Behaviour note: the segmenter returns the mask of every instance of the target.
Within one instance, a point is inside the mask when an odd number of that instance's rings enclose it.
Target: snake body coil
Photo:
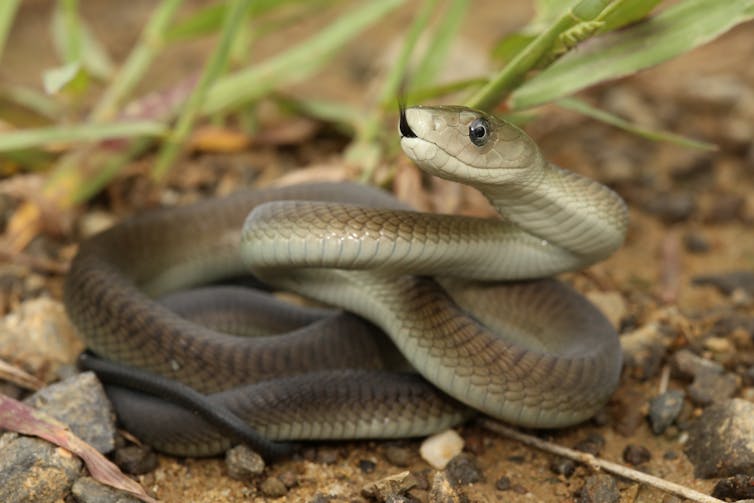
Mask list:
[[[608,256],[622,244],[627,224],[626,207],[617,195],[602,185],[547,163],[534,143],[517,128],[487,114],[460,107],[414,107],[401,114],[401,144],[406,154],[428,173],[478,188],[504,217],[494,220],[414,212],[377,190],[350,184],[325,184],[251,192],[183,208],[169,209],[128,221],[82,244],[66,281],[65,301],[69,314],[92,350],[104,357],[185,383],[250,423],[262,435],[276,440],[413,436],[428,433],[464,420],[468,407],[513,423],[533,427],[565,426],[586,419],[603,405],[617,384],[622,359],[617,336],[610,324],[587,300],[548,275],[579,269]],[[289,290],[362,316],[384,331],[413,369],[426,379],[384,369],[401,361],[376,331],[348,314],[330,314],[321,310],[291,311],[277,305],[259,310],[258,317],[280,308],[285,322],[270,321],[263,334],[228,335],[214,322],[204,326],[191,320],[200,307],[180,308],[153,299],[176,290],[249,271],[274,288]],[[130,397],[129,407],[144,413],[121,412],[127,426],[160,449],[179,454],[211,454],[227,448],[229,441],[191,413],[149,397]],[[209,303],[243,303],[244,294],[226,290]],[[224,331],[242,333],[235,322]],[[288,330],[284,336],[264,335]],[[310,330],[310,322],[325,329]]]

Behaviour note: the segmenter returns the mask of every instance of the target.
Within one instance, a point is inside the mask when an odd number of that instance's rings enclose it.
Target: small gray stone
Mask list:
[[[702,254],[707,252],[710,250],[710,246],[709,242],[703,235],[698,233],[691,232],[684,235],[683,240],[685,249],[691,253],[698,254]]]
[[[398,474],[390,476],[380,480],[370,483],[363,487],[361,492],[362,496],[381,502],[387,501],[396,496],[403,495],[411,489],[416,486],[416,481],[413,475],[409,471],[405,471]]]
[[[717,274],[698,276],[694,277],[692,281],[694,285],[709,285],[715,287],[726,295],[730,295],[736,290],[742,290],[750,295],[754,295],[754,272],[746,270]]]
[[[598,474],[586,478],[583,488],[581,489],[578,501],[580,503],[618,503],[620,500],[620,493],[615,480],[612,476],[605,474]]]
[[[449,479],[455,486],[472,484],[484,480],[484,475],[477,465],[474,459],[468,454],[462,453],[451,459],[445,470]]]
[[[501,476],[495,483],[495,488],[500,491],[506,491],[511,489],[512,485],[510,478],[506,476]]]
[[[628,444],[623,452],[623,460],[634,466],[648,462],[651,458],[651,453],[646,447],[634,444]]]
[[[265,468],[265,463],[259,454],[247,446],[242,444],[228,450],[226,453],[225,461],[229,476],[237,480],[248,481],[262,474]]]
[[[10,362],[23,362],[26,370],[48,382],[56,379],[58,370],[62,365],[74,363],[78,354],[84,349],[83,343],[77,335],[66,314],[62,303],[45,297],[25,301],[15,310],[0,320],[0,357]]]
[[[680,390],[669,390],[650,400],[649,415],[649,420],[653,433],[657,435],[661,434],[676,420],[683,407],[684,392]]]
[[[371,473],[375,470],[376,466],[376,463],[370,460],[364,459],[358,461],[358,466],[362,473],[367,474]]]
[[[644,202],[643,206],[646,211],[657,216],[666,223],[675,223],[687,220],[696,211],[696,202],[692,194],[685,192],[667,192],[653,195]]]
[[[460,503],[463,501],[461,497],[448,479],[444,471],[439,471],[435,473],[429,495],[429,499],[430,503]]]
[[[124,492],[105,485],[90,477],[82,477],[75,482],[72,488],[72,493],[75,499],[79,503],[140,503],[139,499]]]
[[[54,417],[70,427],[71,431],[102,453],[110,452],[114,449],[116,431],[115,426],[115,417],[108,399],[100,383],[92,372],[85,372],[60,382],[46,387],[27,398],[24,402]]]
[[[736,392],[738,385],[738,381],[734,375],[727,373],[718,373],[709,371],[707,372],[699,372],[695,377],[693,382],[687,389],[689,397],[694,404],[698,406],[706,406],[712,403],[716,403],[724,401],[732,397]]]
[[[606,443],[605,438],[598,433],[592,432],[583,440],[577,443],[574,447],[576,450],[597,456],[600,454]]]
[[[134,475],[138,475],[148,473],[156,469],[158,462],[156,454],[147,446],[130,445],[116,449],[114,456],[114,462],[126,473]]]
[[[551,462],[549,467],[552,472],[558,475],[561,475],[566,478],[570,478],[575,471],[576,465],[574,461],[566,458],[558,457]]]
[[[712,496],[721,499],[738,501],[739,500],[754,498],[754,475],[748,475],[741,474],[718,481],[713,490]]]
[[[38,501],[58,501],[70,492],[71,487],[80,474],[82,463],[77,456],[44,440],[7,433],[0,437],[0,501],[7,503]]]
[[[687,349],[681,349],[674,354],[672,358],[672,363],[675,371],[684,377],[692,378],[701,373],[706,372],[724,373],[724,369],[720,364],[700,357],[695,354],[691,351]]]
[[[412,455],[411,451],[406,448],[393,445],[390,445],[385,448],[384,455],[387,461],[397,467],[407,467],[410,463]]]
[[[688,432],[689,437],[684,449],[694,468],[695,476],[703,478],[732,476],[737,474],[754,472],[754,404],[741,399],[734,399],[709,406],[691,426]]]
[[[260,485],[260,489],[263,495],[267,497],[274,498],[278,498],[287,495],[288,489],[285,485],[279,478],[275,477],[267,477]]]

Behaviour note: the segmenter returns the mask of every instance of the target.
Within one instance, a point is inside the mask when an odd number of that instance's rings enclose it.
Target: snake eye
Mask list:
[[[487,142],[489,138],[489,124],[487,120],[483,118],[480,118],[473,121],[469,126],[469,137],[472,143],[477,146],[484,146]]]

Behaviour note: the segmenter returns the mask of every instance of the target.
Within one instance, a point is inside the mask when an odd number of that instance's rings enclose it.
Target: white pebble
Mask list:
[[[446,431],[433,435],[425,439],[420,448],[420,454],[423,459],[436,469],[444,469],[448,462],[462,451],[464,445],[464,441],[460,435],[454,430],[446,430]]]

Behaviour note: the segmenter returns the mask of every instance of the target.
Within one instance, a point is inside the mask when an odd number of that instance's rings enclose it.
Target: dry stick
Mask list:
[[[526,445],[585,464],[596,470],[603,470],[627,479],[652,486],[664,491],[689,500],[700,503],[724,503],[723,501],[692,489],[612,462],[597,458],[593,455],[557,445],[527,434],[522,433],[491,419],[485,418],[480,420],[480,424],[485,428],[503,436],[520,442]]]

